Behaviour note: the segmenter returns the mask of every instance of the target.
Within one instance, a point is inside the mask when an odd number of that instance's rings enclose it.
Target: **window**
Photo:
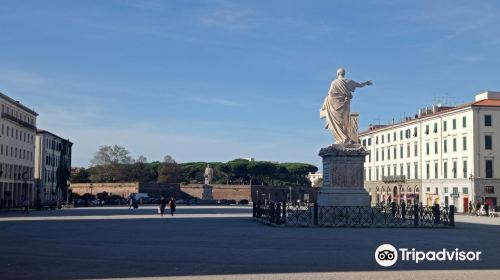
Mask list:
[[[429,179],[430,179],[430,163],[427,162],[426,165],[426,178]]]
[[[466,151],[467,149],[467,138],[465,135],[463,138],[463,151]]]
[[[438,132],[438,127],[437,123],[434,123],[434,127],[433,132],[436,133]]]
[[[381,138],[381,142],[383,145],[384,141],[384,135],[382,135]]]
[[[494,186],[485,186],[484,188],[484,192],[487,194],[492,194],[496,193],[494,191]]]
[[[429,142],[426,142],[426,155],[429,155],[430,153],[430,151]]]
[[[416,137],[418,136],[418,132],[417,127],[414,127],[414,131],[413,136]]]
[[[385,153],[384,148],[382,148],[381,153],[381,157],[382,161],[386,160],[384,159],[384,155]]]
[[[403,175],[403,168],[404,168],[402,163],[401,165],[400,163],[400,175]],[[408,176],[407,178],[409,179]]]
[[[396,138],[397,134],[396,132],[393,132],[393,140],[396,141],[397,140],[397,136]]]
[[[438,142],[436,141],[435,140],[434,145],[435,154],[438,154]]]
[[[462,124],[463,128],[466,128],[467,127],[467,123],[466,120],[467,120],[465,116],[463,116],[462,120]]]
[[[414,145],[414,156],[417,157],[418,155],[418,142],[415,142]]]
[[[387,152],[387,158],[389,161],[391,157],[390,148],[390,147],[388,147]]]
[[[371,138],[369,138],[368,141],[368,146],[371,146]]]
[[[438,179],[438,167],[439,169],[438,164],[438,162],[436,162],[438,161],[434,162],[434,176],[435,174],[434,178],[437,179]]]
[[[455,130],[456,128],[456,119],[453,119],[452,122],[452,129]]]
[[[381,168],[381,174],[383,178],[385,175],[385,169],[383,165]]]
[[[486,160],[485,163],[485,172],[486,178],[493,178],[493,160]]]
[[[366,139],[363,139],[362,142],[362,144],[365,148],[366,146]]]
[[[447,179],[448,177],[448,166],[447,161],[444,161],[443,164],[443,178]]]
[[[410,157],[410,153],[411,149],[410,143],[407,143],[407,157]]]
[[[467,160],[464,159],[463,162],[463,178],[467,178],[467,171],[468,169],[467,164]]]
[[[398,147],[394,146],[393,151],[393,156],[395,160],[397,157],[397,148]]]
[[[409,179],[410,179],[411,166],[410,163],[407,163],[407,173],[406,178]]]
[[[417,179],[418,179],[418,162],[415,162],[414,165],[414,178]]]
[[[378,135],[375,139],[375,144],[378,144]]]
[[[403,138],[403,132],[401,129],[400,134],[400,140],[404,139]]]
[[[372,178],[371,173],[371,167],[369,167],[368,170],[368,180],[371,181],[371,176]]]
[[[445,138],[443,141],[443,153],[447,153],[447,141]]]
[[[393,169],[394,175],[397,175],[397,165],[395,164],[393,164]],[[400,175],[402,175],[401,173]]]
[[[379,169],[380,168],[376,167],[376,180],[380,180],[379,173]]]
[[[400,158],[403,158],[403,145],[400,145]]]
[[[448,194],[448,187],[444,187],[444,193],[447,194]]]
[[[485,138],[485,149],[487,150],[491,150],[492,148],[492,136],[490,135],[486,135]]]
[[[387,165],[387,170],[388,176],[391,176],[391,170],[390,165]]]
[[[389,144],[390,140],[390,133],[388,133],[387,136],[387,141]]]
[[[447,121],[444,121],[443,124],[443,131],[447,131]]]
[[[484,126],[491,127],[492,125],[492,116],[490,115],[485,115],[484,118]]]
[[[429,125],[426,125],[425,134],[428,135],[429,133]]]
[[[466,187],[464,187],[462,192],[464,193],[462,194],[468,194],[468,188]]]
[[[455,138],[453,138],[453,152],[456,152],[457,150],[457,139]]]
[[[452,170],[453,174],[453,178],[457,178],[457,162],[455,161],[453,161],[453,168]]]
[[[376,162],[379,161],[379,151],[380,150],[376,149]]]

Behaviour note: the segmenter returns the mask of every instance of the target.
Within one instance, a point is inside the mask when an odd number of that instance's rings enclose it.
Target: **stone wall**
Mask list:
[[[230,200],[234,200],[238,201],[244,199],[251,200],[251,185],[230,185],[216,184],[212,184],[213,190],[213,196],[214,200],[220,200],[225,199]],[[200,199],[202,198],[203,190],[203,184],[190,184],[186,185],[181,185],[180,188],[181,192],[182,192],[189,196]]]
[[[173,184],[149,183],[129,182],[124,183],[75,183],[70,185],[72,192],[81,195],[88,193],[96,194],[99,193],[106,192],[111,195],[118,195],[124,197],[128,197],[132,193],[147,193],[151,197],[160,197],[160,195],[164,195],[168,197],[173,196],[177,198],[181,196],[179,184]]]
[[[71,191],[76,194],[83,195],[87,193],[95,194],[99,193],[106,192],[111,195],[119,195],[125,197],[129,196],[131,193],[135,193],[139,192],[139,182],[128,182],[126,183],[74,183],[70,184]]]

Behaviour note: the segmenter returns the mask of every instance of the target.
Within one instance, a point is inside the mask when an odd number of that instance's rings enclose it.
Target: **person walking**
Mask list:
[[[134,205],[134,199],[130,196],[129,195],[128,199],[129,211]]]
[[[473,211],[473,205],[472,201],[469,201],[468,206],[468,214],[471,215],[472,215]]]
[[[176,209],[176,202],[174,198],[172,197],[171,196],[169,203],[168,202],[171,213],[171,216],[173,216]]]
[[[480,209],[481,211],[481,204],[478,200],[476,203],[476,209],[475,207],[476,211],[476,216],[481,216]]]
[[[22,204],[22,214],[29,214],[29,200],[27,199],[25,199]]]
[[[163,215],[167,204],[167,200],[164,196],[160,196],[162,197],[160,198],[158,208],[159,206],[159,213],[162,217]]]

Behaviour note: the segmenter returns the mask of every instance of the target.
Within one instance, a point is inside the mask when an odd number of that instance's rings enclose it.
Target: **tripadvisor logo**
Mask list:
[[[375,251],[375,260],[380,266],[389,267],[395,264],[398,260],[408,262],[413,262],[417,264],[423,261],[461,261],[459,262],[468,261],[480,261],[481,251],[462,251],[457,248],[451,251],[444,248],[438,251],[419,251],[414,248],[410,249],[406,248],[401,248],[397,249],[393,246],[389,244],[381,244]]]

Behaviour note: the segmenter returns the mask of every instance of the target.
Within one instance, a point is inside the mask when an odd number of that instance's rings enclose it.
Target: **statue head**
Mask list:
[[[339,68],[337,71],[337,77],[344,77],[345,75],[345,69],[343,68]]]

